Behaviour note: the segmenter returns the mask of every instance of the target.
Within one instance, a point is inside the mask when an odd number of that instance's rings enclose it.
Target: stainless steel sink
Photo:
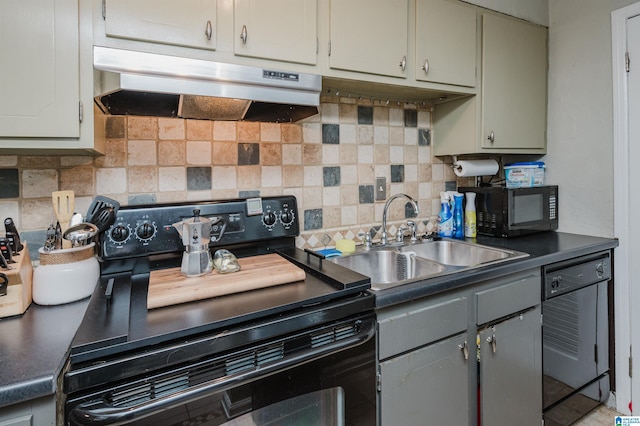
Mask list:
[[[466,267],[477,266],[515,258],[520,257],[527,256],[527,254],[508,250],[494,248],[481,245],[452,240],[438,240],[407,246],[400,247],[399,250],[404,253],[412,253],[418,257],[428,259],[446,265]]]
[[[381,284],[385,285],[403,282],[424,277],[433,276],[445,272],[446,266],[424,259],[420,258],[408,253],[403,253],[396,249],[394,250],[374,250],[341,257],[337,257],[329,259],[333,262],[357,272],[370,277],[373,285]]]
[[[528,256],[528,253],[490,247],[478,244],[455,240],[444,239],[436,241],[428,241],[417,243],[405,243],[382,246],[375,246],[371,249],[358,251],[354,254],[326,259],[332,262],[362,274],[371,277],[371,290],[380,290],[411,282],[499,263]]]

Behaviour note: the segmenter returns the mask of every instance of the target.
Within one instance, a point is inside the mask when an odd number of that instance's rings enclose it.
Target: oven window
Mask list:
[[[541,193],[535,193],[525,195],[513,194],[513,207],[511,210],[512,216],[511,225],[516,225],[525,223],[542,221],[544,215],[543,206],[544,195]]]

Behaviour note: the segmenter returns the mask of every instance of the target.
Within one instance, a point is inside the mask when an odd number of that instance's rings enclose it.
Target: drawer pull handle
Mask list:
[[[211,40],[212,36],[212,24],[210,20],[208,20],[206,24],[205,35],[207,39],[207,40]]]
[[[421,67],[423,71],[424,69],[425,74],[428,74],[429,68],[429,63],[428,59],[425,59],[424,65]]]
[[[241,32],[240,38],[243,44],[246,44],[248,35],[247,34],[247,29],[246,25],[243,25]]]
[[[466,341],[463,343],[458,345],[458,347],[462,352],[465,360],[468,360],[469,356],[469,349]]]
[[[400,61],[399,65],[402,71],[404,71],[406,67],[406,60],[407,60],[406,56],[403,56],[402,60]]]
[[[487,343],[489,343],[490,344],[492,348],[492,351],[495,355],[496,351],[497,340],[495,335],[494,335],[487,337]]]

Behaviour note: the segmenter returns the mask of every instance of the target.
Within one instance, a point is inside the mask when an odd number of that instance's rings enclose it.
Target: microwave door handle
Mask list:
[[[103,398],[99,400],[86,402],[78,405],[71,410],[70,417],[74,424],[93,425],[120,425],[149,416],[159,411],[179,406],[216,391],[220,391],[237,386],[264,375],[293,367],[307,361],[311,361],[341,350],[352,348],[364,343],[373,337],[374,329],[372,325],[368,327],[363,325],[358,334],[331,344],[326,345],[321,348],[310,349],[270,365],[229,376],[224,380],[215,380],[198,385],[184,391],[148,401],[134,406],[114,407]]]

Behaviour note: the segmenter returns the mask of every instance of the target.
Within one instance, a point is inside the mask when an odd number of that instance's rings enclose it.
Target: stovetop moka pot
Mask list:
[[[211,253],[209,249],[209,244],[211,237],[211,232],[212,224],[210,219],[200,216],[200,209],[193,209],[193,217],[171,225],[178,230],[185,248],[182,259],[181,268],[181,273],[189,277],[201,276],[207,273],[211,272],[213,265]]]

